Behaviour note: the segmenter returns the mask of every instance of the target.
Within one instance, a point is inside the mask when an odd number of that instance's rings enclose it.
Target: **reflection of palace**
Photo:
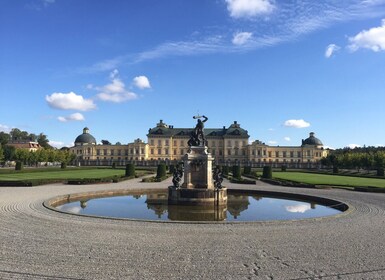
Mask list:
[[[249,136],[248,131],[243,129],[236,121],[228,127],[216,128],[204,128],[205,136],[207,140],[209,151],[215,159],[217,164],[236,164],[258,166],[269,164],[280,166],[285,164],[289,167],[315,167],[319,162],[321,158],[327,156],[329,150],[324,148],[322,142],[311,133],[307,139],[303,140],[300,146],[269,146],[259,140],[249,143]],[[132,143],[115,145],[101,145],[97,144],[96,140],[89,132],[89,128],[84,128],[83,133],[76,138],[75,142],[75,146],[69,149],[77,156],[77,161],[82,165],[110,165],[114,162],[119,165],[124,165],[129,162],[134,162],[140,165],[149,165],[156,164],[160,161],[172,162],[181,160],[182,156],[187,153],[189,147],[187,143],[194,128],[175,128],[171,125],[168,125],[161,120],[154,128],[149,129],[147,136],[148,142],[137,139]]]
[[[171,220],[182,220],[197,221],[208,220],[206,221],[222,220],[226,220],[226,211],[236,219],[243,211],[247,210],[250,203],[249,200],[249,196],[245,194],[228,195],[227,206],[214,207],[214,205],[210,206],[202,206],[168,205],[168,194],[159,192],[160,193],[152,193],[146,194],[147,198],[146,200],[147,208],[153,210],[157,217],[159,218],[168,211],[168,218]],[[256,200],[258,200],[262,197],[255,196]]]

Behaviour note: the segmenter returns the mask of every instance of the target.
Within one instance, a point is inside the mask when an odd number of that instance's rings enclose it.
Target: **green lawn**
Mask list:
[[[362,186],[368,186],[385,188],[385,179],[369,178],[355,177],[332,175],[297,172],[273,172],[273,178],[305,183],[310,184],[318,185],[351,186],[357,187]]]
[[[62,170],[59,169],[54,171],[45,172],[43,168],[41,172],[35,170],[32,172],[25,172],[5,174],[0,174],[0,181],[18,181],[38,179],[60,180],[75,179],[96,179],[110,177],[115,176],[122,176],[126,173],[124,169],[111,169],[78,169],[68,170],[70,169]]]

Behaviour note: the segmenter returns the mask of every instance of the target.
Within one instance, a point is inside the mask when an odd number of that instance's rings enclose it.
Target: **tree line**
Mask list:
[[[70,153],[68,148],[63,148],[58,150],[49,145],[49,141],[47,137],[43,132],[37,135],[32,133],[15,128],[14,128],[8,133],[4,132],[0,132],[0,162],[13,161],[21,162],[27,165],[37,165],[38,163],[57,162],[68,164],[73,161],[76,157],[76,155]],[[7,145],[15,141],[18,142],[27,141],[38,142],[42,149],[38,149],[37,151],[30,151],[27,149],[20,148],[16,148],[11,145]]]
[[[377,169],[384,169],[385,165],[385,147],[358,147],[353,149],[349,148],[338,149],[332,152],[325,158],[321,159],[321,164],[326,166],[335,168],[356,169],[359,171],[362,169],[368,170],[366,171]]]

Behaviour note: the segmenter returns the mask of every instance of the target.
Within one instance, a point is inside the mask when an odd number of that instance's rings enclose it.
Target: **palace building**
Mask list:
[[[307,139],[306,137],[299,146],[270,146],[258,140],[249,144],[249,135],[247,130],[243,129],[235,120],[230,126],[219,128],[205,128],[204,133],[209,151],[215,159],[215,164],[224,165],[246,165],[258,167],[270,164],[274,166],[279,166],[284,165],[295,168],[306,167],[315,167],[319,165],[320,160],[328,155],[329,150],[324,148],[322,143],[312,131]],[[76,138],[74,147],[70,148],[71,152],[77,155],[77,162],[81,165],[110,165],[115,162],[118,165],[124,165],[131,162],[134,162],[139,165],[155,165],[162,161],[170,164],[181,160],[182,156],[188,152],[189,148],[188,143],[191,134],[194,128],[174,128],[174,126],[165,124],[161,119],[154,128],[150,128],[147,135],[147,143],[140,139],[137,139],[132,143],[116,145],[100,145],[90,133],[88,128],[83,128],[83,133]]]

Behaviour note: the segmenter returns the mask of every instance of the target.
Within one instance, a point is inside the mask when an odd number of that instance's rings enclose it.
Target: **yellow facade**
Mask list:
[[[318,139],[314,137],[314,133],[310,133],[310,137],[302,141],[302,145],[298,146],[270,146],[260,141],[255,141],[249,144],[249,136],[246,130],[242,129],[238,123],[234,122],[231,126],[215,129],[205,129],[206,143],[209,151],[215,159],[216,164],[228,164],[257,165],[270,164],[296,166],[306,164],[317,164],[324,157],[328,155],[329,150],[324,148],[322,142]],[[179,161],[189,150],[188,142],[190,138],[191,128],[175,128],[166,124],[161,120],[156,127],[149,130],[147,143],[139,139],[125,145],[104,145],[96,144],[96,140],[89,133],[88,127],[84,129],[82,134],[75,141],[75,146],[69,149],[76,155],[79,162],[102,162],[108,163],[113,162],[124,164],[131,161],[150,162],[157,161]]]

